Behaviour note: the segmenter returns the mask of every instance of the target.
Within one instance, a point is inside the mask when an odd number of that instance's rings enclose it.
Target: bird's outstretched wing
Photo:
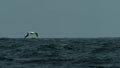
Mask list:
[[[35,32],[36,37],[38,37],[38,33]]]
[[[28,32],[24,38],[26,38],[30,35],[29,34]]]

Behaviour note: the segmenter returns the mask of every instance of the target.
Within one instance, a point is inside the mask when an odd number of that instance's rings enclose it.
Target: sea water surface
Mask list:
[[[120,68],[120,38],[29,38],[25,39],[21,38],[0,38],[0,68]]]

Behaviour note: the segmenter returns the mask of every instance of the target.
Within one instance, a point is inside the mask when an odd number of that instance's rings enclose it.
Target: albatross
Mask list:
[[[36,37],[38,37],[38,33],[36,32],[27,32],[27,33],[24,38],[26,38],[30,35],[36,35]]]

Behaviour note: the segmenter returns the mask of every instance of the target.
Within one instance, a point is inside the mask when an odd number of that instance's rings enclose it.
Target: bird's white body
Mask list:
[[[38,37],[38,33],[36,32],[27,32],[26,36],[23,38],[26,38],[30,35],[36,35],[36,37]]]

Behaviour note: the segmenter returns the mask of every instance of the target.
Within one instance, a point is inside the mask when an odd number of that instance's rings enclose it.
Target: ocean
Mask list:
[[[29,38],[25,39],[21,38],[0,38],[0,68],[120,68],[120,38]]]

